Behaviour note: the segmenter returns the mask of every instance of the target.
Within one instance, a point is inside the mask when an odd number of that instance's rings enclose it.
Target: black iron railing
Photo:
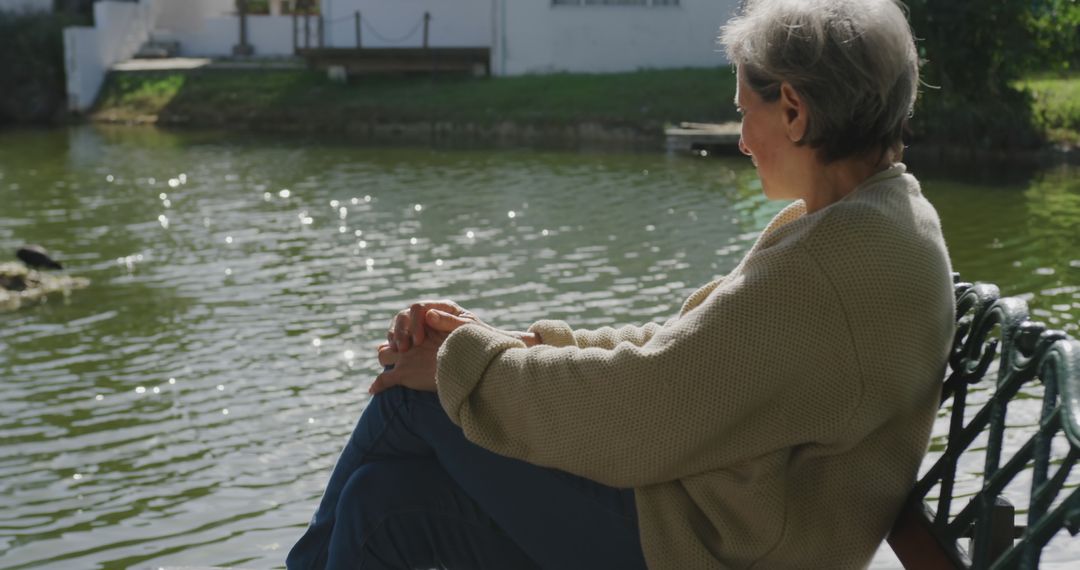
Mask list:
[[[936,487],[937,497],[928,501],[928,525],[955,567],[1037,569],[1043,547],[1064,528],[1074,535],[1080,532],[1080,487],[1067,485],[1068,475],[1080,455],[1080,342],[1030,319],[1026,302],[1018,298],[1002,298],[995,285],[963,283],[956,277],[957,331],[949,364],[950,372],[943,386],[942,405],[951,404],[949,429],[944,452],[919,480],[912,493],[912,502],[924,502]],[[1003,457],[1009,405],[1026,385],[1039,383],[1044,387],[1038,429],[1010,457]],[[984,431],[987,435],[981,488],[958,510],[954,508],[958,461]],[[1001,497],[1005,487],[1030,468],[1032,480],[1027,506],[1027,524],[1021,528],[1013,524],[1014,507]],[[990,398],[972,415],[967,413],[969,389],[989,383]],[[1068,446],[1062,457],[1052,455],[1052,441],[1063,437]],[[962,538],[971,538],[970,548],[965,552],[958,546]],[[997,358],[997,372],[988,374]]]

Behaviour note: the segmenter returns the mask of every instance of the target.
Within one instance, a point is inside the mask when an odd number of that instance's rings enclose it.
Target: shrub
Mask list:
[[[1034,146],[1039,143],[1038,129],[1033,126],[1031,94],[1016,87],[1018,80],[1035,70],[1067,68],[1080,51],[1075,43],[1078,38],[1077,25],[1080,21],[1080,6],[1073,0],[996,0],[992,2],[969,0],[908,0],[909,16],[923,63],[922,76],[924,83],[913,127],[916,137],[983,147],[1009,148]]]
[[[81,22],[78,17],[46,13],[16,12],[0,12],[0,124],[39,124],[55,122],[66,109],[66,92],[64,62],[63,27]]]

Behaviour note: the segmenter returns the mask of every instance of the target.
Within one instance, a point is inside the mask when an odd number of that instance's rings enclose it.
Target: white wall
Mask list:
[[[233,47],[239,43],[239,20],[237,16],[205,17],[197,30],[170,30],[169,38],[179,42],[180,55],[187,57],[222,57],[231,55]],[[292,19],[288,16],[274,16],[260,15],[247,17],[248,41],[254,48],[255,56],[287,56],[293,54]],[[314,44],[316,36],[315,20],[311,20],[311,40]]]
[[[679,6],[552,6],[550,0],[497,0],[496,15],[500,28],[493,56],[493,69],[496,74],[507,75],[564,71],[575,72],[609,72],[630,71],[643,68],[704,67],[723,65],[726,60],[716,44],[719,28],[733,13],[737,5],[736,0],[682,0]]]
[[[19,12],[24,11],[45,12],[49,12],[53,10],[52,0],[0,0],[0,11]]]
[[[83,111],[91,106],[104,78],[106,70],[101,59],[97,31],[92,27],[69,27],[64,29],[66,87],[68,108],[74,111]]]
[[[65,52],[65,65],[69,109],[76,111],[86,111],[93,103],[108,70],[113,64],[131,58],[149,36],[160,7],[158,0],[141,0],[137,3],[131,2],[101,1],[94,4],[94,27],[69,27],[64,30]]]
[[[232,15],[236,13],[235,0],[161,0],[162,8],[157,21],[157,28],[171,32],[188,33],[197,33],[201,31],[205,19]]]

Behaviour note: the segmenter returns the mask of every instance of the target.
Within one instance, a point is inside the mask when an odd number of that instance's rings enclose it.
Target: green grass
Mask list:
[[[612,126],[656,127],[666,122],[737,120],[733,104],[734,76],[729,69],[661,70],[614,74],[553,74],[503,78],[431,77],[355,77],[347,84],[330,83],[322,73],[306,71],[237,71],[155,72],[112,74],[101,94],[94,115],[123,119],[138,115],[158,115],[165,123],[175,118],[195,123],[270,121],[342,121],[375,119],[386,122],[435,121],[488,124],[506,121],[534,125],[558,125],[594,122]]]
[[[155,77],[122,75],[111,76],[107,85],[99,97],[98,105],[104,108],[126,108],[135,114],[157,114],[175,98],[184,85],[186,76],[179,74],[166,74]]]
[[[1046,133],[1048,139],[1052,141],[1080,145],[1080,71],[1067,74],[1051,74],[1031,77],[1019,84],[1032,95],[1033,119],[1037,127]]]
[[[613,74],[562,74],[491,78],[410,76],[381,76],[353,78],[348,84],[333,83],[320,72],[295,70],[209,70],[112,74],[106,84],[94,113],[97,117],[123,121],[155,116],[162,122],[203,126],[339,132],[357,124],[382,123],[439,122],[485,124],[508,122],[521,125],[556,126],[592,123],[659,133],[661,125],[682,121],[715,122],[738,120],[732,101],[735,88],[734,74],[726,68],[653,70]],[[1056,143],[1080,144],[1080,74],[1034,76],[1016,85],[1032,94],[1031,125],[1005,101],[992,100],[980,106],[961,101],[930,101],[917,110],[914,126],[919,139],[959,145],[970,139],[986,147],[1016,145],[1016,140],[1042,137]]]

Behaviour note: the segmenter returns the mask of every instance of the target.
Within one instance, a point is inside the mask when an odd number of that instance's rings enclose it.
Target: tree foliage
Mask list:
[[[923,87],[916,122],[915,134],[943,141],[967,143],[987,147],[1023,147],[1038,144],[1036,129],[1032,126],[1029,94],[1015,87],[1018,80],[1035,70],[1064,69],[1075,63],[1080,48],[1077,27],[1080,22],[1080,5],[1074,0],[907,0],[909,16],[922,62]]]
[[[0,12],[0,123],[51,123],[64,111],[66,96],[64,61],[63,27],[83,21],[70,16],[45,13],[17,12]]]

